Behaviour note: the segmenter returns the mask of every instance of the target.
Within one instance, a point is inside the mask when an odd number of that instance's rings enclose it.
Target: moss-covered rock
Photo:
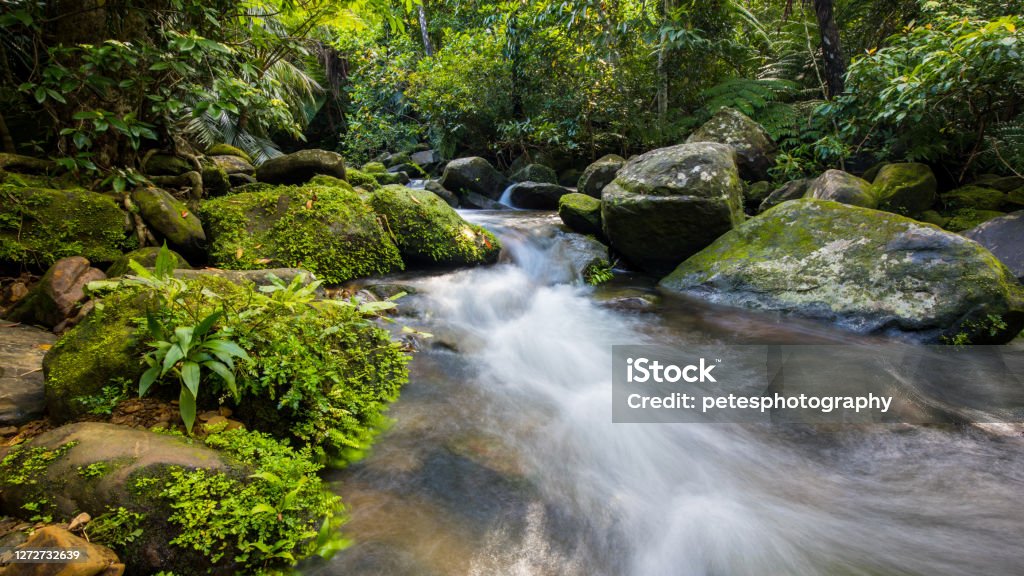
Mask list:
[[[221,165],[216,164],[204,166],[201,175],[205,197],[211,197],[221,196],[228,193],[232,186],[228,173]]]
[[[301,184],[307,182],[319,173],[344,179],[346,175],[344,159],[338,153],[316,149],[308,149],[269,159],[257,168],[256,175],[258,181],[276,184]]]
[[[0,171],[24,174],[41,175],[54,170],[57,167],[53,161],[15,154],[5,153],[0,153]]]
[[[871,184],[865,180],[840,170],[831,169],[809,182],[805,197],[822,200],[828,200],[850,205],[873,209],[878,206],[878,199]]]
[[[730,108],[722,108],[710,119],[687,139],[687,143],[704,142],[714,142],[732,146],[736,150],[739,172],[745,181],[768,180],[768,170],[774,166],[776,146],[763,128],[756,122],[737,110]]]
[[[370,173],[380,186],[391,185],[404,185],[410,183],[410,178],[408,174],[404,172],[385,172],[381,173]]]
[[[400,186],[386,186],[371,195],[370,202],[376,212],[382,216],[395,239],[404,260],[409,264],[450,266],[492,263],[496,261],[501,249],[500,243],[489,231],[465,221],[442,199],[432,192],[407,188]]]
[[[939,342],[943,336],[953,337],[963,331],[975,331],[992,317],[1005,321],[1005,327],[990,333],[969,334],[973,342],[1001,342],[1014,337],[1024,324],[1024,293],[1014,277],[989,251],[961,236],[898,215],[831,202],[807,199],[784,203],[734,229],[679,266],[659,284],[665,290],[696,295],[724,304],[780,311],[833,321],[857,332],[897,335],[924,342]]]
[[[879,201],[879,208],[894,213],[911,216],[919,215],[930,208],[936,199],[937,183],[936,177],[928,165],[919,163],[897,163],[884,165],[878,172],[873,181],[875,194]]]
[[[1024,177],[1020,176],[1001,176],[990,174],[984,174],[975,179],[973,184],[980,187],[988,188],[997,190],[1007,193],[1019,188],[1024,187]]]
[[[749,184],[745,187],[744,194],[744,206],[752,213],[756,213],[761,205],[773,191],[771,183],[767,181],[760,181]]]
[[[527,165],[513,173],[510,178],[515,182],[537,182],[542,183],[557,184],[558,177],[554,170],[547,166],[533,163]]]
[[[498,199],[512,182],[499,172],[485,159],[478,157],[467,157],[453,160],[446,165],[440,184],[445,188],[461,196],[466,192],[476,193],[490,199]]]
[[[90,409],[82,399],[97,395],[104,387],[121,378],[135,381],[142,372],[141,358],[144,351],[137,336],[138,324],[145,311],[148,301],[134,292],[124,291],[110,295],[98,302],[90,313],[75,327],[63,335],[47,353],[43,360],[47,406],[50,418],[56,422],[65,422],[87,413]]]
[[[437,180],[429,180],[424,184],[424,189],[437,195],[449,205],[454,208],[459,207],[459,198],[452,192],[443,187]]]
[[[945,228],[948,223],[949,218],[934,210],[927,210],[920,214],[917,218],[919,221]]]
[[[602,218],[605,235],[614,250],[638,267],[648,271],[661,273],[669,271],[680,262],[700,250],[743,220],[741,180],[735,162],[735,150],[730,146],[707,141],[680,145],[651,151],[632,159],[619,171],[615,180],[604,188],[602,195]]]
[[[601,217],[601,203],[598,199],[584,193],[571,193],[560,197],[558,208],[558,214],[565,225],[575,232],[603,237]]]
[[[0,262],[47,268],[62,257],[81,255],[95,264],[107,264],[120,256],[122,249],[130,245],[127,235],[128,217],[119,207],[113,197],[78,188],[61,190],[4,186],[0,187]]]
[[[138,188],[132,192],[131,197],[149,228],[156,232],[158,236],[166,240],[170,247],[188,257],[202,259],[207,247],[207,238],[201,221],[184,203],[176,199],[164,190],[150,186]]]
[[[194,169],[191,163],[180,157],[167,154],[156,154],[149,157],[146,161],[143,167],[146,174],[152,176],[179,176]]]
[[[1008,195],[998,190],[970,185],[941,194],[941,201],[947,211],[953,211],[964,209],[985,210],[990,211],[1001,210],[1006,202]]]
[[[361,187],[368,191],[373,191],[379,189],[380,185],[374,176],[366,172],[352,168],[348,168],[346,176],[347,180],[353,187]]]
[[[363,172],[370,174],[381,174],[386,172],[386,167],[383,163],[379,162],[366,162],[361,168]]]
[[[254,163],[250,155],[238,148],[224,143],[211,146],[206,153],[209,156],[230,156],[243,159],[246,163],[250,164]]]
[[[1007,214],[1001,211],[976,209],[970,208],[962,208],[951,213],[945,226],[946,229],[955,232],[960,232],[974,228],[990,220],[1001,217]]]
[[[114,262],[106,271],[107,277],[113,278],[133,273],[129,264],[130,261],[135,261],[145,267],[151,267],[155,266],[156,260],[160,251],[160,247],[145,247],[133,251],[123,255]],[[184,269],[191,269],[191,267],[186,259],[176,252],[171,251],[171,255],[175,258],[176,262],[175,268]]]
[[[576,187],[578,192],[600,199],[603,188],[608,184],[613,181],[617,173],[626,162],[622,157],[614,154],[609,154],[598,159],[587,167],[577,181]]]
[[[211,237],[210,261],[214,266],[230,269],[260,269],[284,267],[301,267],[309,270],[328,282],[342,282],[350,279],[391,272],[403,268],[399,252],[385,232],[373,211],[356,193],[339,186],[322,186],[309,185],[296,187],[283,186],[255,192],[245,192],[206,201],[199,208]]]
[[[241,157],[228,155],[222,155],[220,156],[212,156],[208,158],[214,165],[224,170],[228,176],[241,174],[244,175],[253,175],[255,171],[253,165]]]

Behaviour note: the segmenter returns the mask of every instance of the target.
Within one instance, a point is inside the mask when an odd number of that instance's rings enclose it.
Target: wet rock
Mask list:
[[[621,156],[610,154],[602,157],[587,167],[580,177],[576,186],[578,192],[596,198],[601,199],[601,193],[605,186],[612,182],[618,172],[624,165],[626,161]]]
[[[342,179],[346,177],[344,158],[338,154],[330,151],[314,149],[308,149],[270,159],[259,166],[256,171],[257,181],[275,184],[303,184],[317,175],[322,174]]]
[[[509,193],[510,202],[515,207],[525,209],[554,210],[558,208],[560,198],[572,191],[559,185],[537,182],[520,182],[511,186]]]
[[[91,267],[88,260],[79,256],[60,259],[48,270],[26,298],[21,301],[9,314],[10,320],[31,324],[37,324],[51,328],[77,313],[78,307],[85,298],[84,288],[89,282],[105,279],[106,275],[101,270]]]
[[[964,236],[977,242],[994,254],[1020,281],[1024,282],[1024,211],[1019,211],[989,220],[962,233]]]
[[[20,548],[31,549],[46,548],[60,550],[69,550],[74,549],[80,552],[81,556],[73,562],[63,563],[15,563],[2,570],[3,576],[122,576],[125,572],[125,566],[114,552],[107,547],[90,542],[71,533],[67,530],[56,526],[47,526],[35,531]]]
[[[862,179],[842,171],[833,169],[827,171],[817,178],[809,182],[805,197],[822,200],[829,200],[845,204],[867,208],[877,208],[878,200],[870,183]]]
[[[762,202],[759,208],[759,212],[763,212],[783,202],[802,198],[805,196],[810,180],[808,179],[799,179],[788,182],[770,193]]]
[[[106,271],[106,276],[112,278],[134,273],[129,265],[129,261],[135,261],[145,267],[150,268],[154,267],[161,248],[157,247],[147,247],[132,251],[124,255],[113,263]],[[185,258],[171,250],[171,256],[176,260],[175,268],[190,269],[191,267]]]
[[[207,247],[207,238],[201,221],[184,203],[176,199],[164,190],[153,187],[140,187],[133,191],[131,197],[147,225],[169,244],[171,248],[189,258],[202,259]]]
[[[699,142],[658,149],[633,158],[619,171],[615,180],[604,188],[602,196],[602,216],[604,231],[613,249],[631,263],[647,271],[666,272],[691,255],[702,249],[743,220],[741,183],[735,161],[735,152],[732,147],[717,143]]]
[[[44,377],[41,368],[43,357],[57,339],[52,333],[27,326],[0,326],[0,425],[6,426],[19,425],[42,416],[45,410]]]
[[[743,179],[749,181],[768,180],[768,170],[774,166],[776,146],[761,126],[742,113],[732,108],[722,108],[714,116],[687,139],[687,143],[704,142],[714,142],[732,146],[736,151],[738,168]]]
[[[443,187],[459,195],[460,199],[465,197],[467,193],[474,193],[496,201],[512,182],[499,172],[485,159],[478,157],[468,157],[454,160],[448,163],[441,178],[440,183]]]
[[[447,204],[453,208],[457,208],[459,205],[458,197],[452,192],[445,188],[437,180],[430,180],[425,184],[424,189],[435,194],[444,200]]]
[[[603,237],[601,214],[601,201],[589,195],[578,193],[572,193],[561,196],[558,206],[558,214],[565,225],[575,232]]]
[[[228,155],[222,156],[213,156],[209,158],[215,165],[225,171],[228,175],[235,174],[243,174],[252,175],[255,173],[255,169],[251,163],[240,157]]]
[[[975,343],[996,343],[1011,340],[1024,327],[1024,292],[1011,273],[988,251],[968,239],[898,215],[825,201],[807,199],[784,203],[737,228],[685,262],[659,283],[664,290],[694,295],[723,304],[779,311],[836,322],[856,332],[885,334],[922,342],[935,342],[964,333]],[[990,315],[1003,319],[1002,328],[989,322]]]
[[[553,184],[557,184],[558,178],[554,170],[549,167],[539,164],[529,164],[511,174],[511,180],[515,182],[535,182]]]
[[[897,163],[884,165],[878,172],[873,182],[880,209],[911,217],[919,215],[930,208],[936,199],[937,181],[930,167],[920,163]]]

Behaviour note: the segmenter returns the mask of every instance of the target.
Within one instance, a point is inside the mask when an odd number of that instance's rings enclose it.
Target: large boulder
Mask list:
[[[536,182],[519,182],[510,187],[508,193],[509,202],[515,207],[524,209],[553,210],[558,208],[559,199],[572,191],[556,184]]]
[[[529,164],[511,174],[511,180],[515,182],[535,182],[553,184],[557,184],[558,177],[554,170],[549,167],[539,164]]]
[[[154,267],[161,248],[157,247],[145,247],[128,253],[117,259],[106,271],[106,276],[112,278],[134,273],[129,264],[130,261],[134,261],[148,268]],[[175,268],[191,269],[191,267],[186,259],[174,251],[169,251],[176,262]]]
[[[613,181],[617,173],[626,162],[622,157],[614,154],[609,154],[600,158],[588,166],[577,181],[577,192],[596,198],[601,198],[601,192],[606,185]]]
[[[92,268],[88,259],[78,256],[61,259],[52,265],[44,275],[38,284],[34,286],[28,296],[19,301],[8,317],[12,321],[40,325],[51,329],[77,313],[79,305],[85,300],[84,288],[89,282],[105,279],[106,275],[100,269]]]
[[[478,157],[468,157],[453,160],[447,164],[440,181],[442,186],[462,197],[467,192],[472,192],[493,200],[497,200],[512,182],[499,172],[485,159]]]
[[[587,194],[577,193],[563,195],[559,200],[558,211],[560,218],[567,227],[578,233],[603,237],[601,214],[601,201]]]
[[[993,253],[1020,280],[1024,283],[1024,211],[1019,211],[989,220],[962,233],[964,236],[977,242]]]
[[[492,263],[497,260],[501,247],[496,237],[485,229],[467,222],[439,196],[427,190],[415,190],[396,185],[384,187],[371,195],[370,203],[376,212],[384,218],[395,240],[405,263],[430,266],[453,266]]]
[[[936,199],[937,183],[936,177],[929,166],[921,163],[898,163],[884,165],[878,172],[873,181],[875,195],[878,199],[880,209],[913,217],[921,214],[930,208]]]
[[[921,342],[938,342],[964,333],[975,343],[1004,342],[1016,336],[1024,325],[1024,294],[1011,273],[988,251],[964,237],[894,214],[826,201],[808,199],[786,202],[736,228],[685,262],[659,283],[662,289],[699,296],[718,303],[784,312],[832,321],[857,332],[898,336]]]
[[[77,255],[82,256],[94,263],[109,263],[118,258],[127,242],[128,218],[112,197],[82,189],[9,188],[0,207],[0,263],[6,262],[45,268],[64,257]]]
[[[783,202],[802,198],[806,195],[808,187],[811,181],[805,178],[801,178],[787,182],[780,187],[771,192],[761,203],[759,207],[759,212],[763,212]]]
[[[687,139],[687,143],[704,142],[714,142],[729,145],[736,149],[740,174],[744,180],[751,181],[768,180],[768,170],[774,166],[776,146],[762,127],[744,114],[732,108],[722,108],[718,112]]]
[[[334,152],[316,149],[307,149],[270,159],[263,163],[256,171],[257,181],[275,184],[303,184],[317,175],[322,174],[342,179],[346,178],[345,163],[343,157]]]
[[[654,150],[631,159],[618,173],[616,179],[604,188],[602,196],[602,217],[604,230],[613,250],[635,265],[650,272],[665,273],[743,221],[742,187],[735,160],[735,150],[730,146],[702,141]]]
[[[190,258],[202,258],[207,248],[207,238],[201,221],[184,203],[171,196],[167,191],[151,186],[137,188],[132,192],[131,197],[145,222],[160,238],[165,239],[171,248]]]
[[[42,416],[45,410],[45,391],[43,374],[39,369],[46,352],[57,338],[50,332],[26,326],[0,325],[0,427],[19,425]]]
[[[871,183],[853,175],[840,170],[830,169],[809,183],[804,197],[822,200],[828,200],[850,205],[868,208],[876,208],[879,204]]]
[[[229,156],[237,157],[243,160],[247,163],[251,165],[253,161],[250,155],[239,148],[226,144],[222,143],[213,145],[206,151],[206,155],[210,157]]]
[[[210,262],[216,267],[228,269],[256,269],[301,267],[309,270],[328,283],[337,283],[360,277],[386,273],[401,269],[402,263],[397,249],[374,212],[346,182],[338,181],[336,185],[309,185],[297,187],[282,186],[235,194],[205,201],[199,208],[211,239]]]

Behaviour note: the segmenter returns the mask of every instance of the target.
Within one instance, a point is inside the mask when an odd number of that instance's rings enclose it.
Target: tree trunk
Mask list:
[[[419,6],[418,11],[419,15],[418,17],[425,54],[428,57],[433,56],[433,48],[429,37],[428,28],[428,24],[425,4],[427,3],[424,0]]]
[[[2,112],[0,112],[0,144],[2,144],[2,150],[7,153],[16,153],[16,148],[3,116]]]
[[[846,72],[846,64],[843,56],[838,29],[834,17],[833,0],[814,0],[814,6],[821,37],[827,98],[831,99],[843,92]]]
[[[663,124],[667,118],[669,86],[668,59],[668,47],[662,46],[658,53],[657,66],[656,72],[658,80],[657,95],[657,108],[659,123]],[[663,5],[663,24],[667,24],[671,15],[673,8],[674,0],[664,0]]]

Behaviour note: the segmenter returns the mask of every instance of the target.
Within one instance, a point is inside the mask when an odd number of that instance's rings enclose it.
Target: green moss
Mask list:
[[[301,267],[309,270],[325,281],[335,283],[351,279],[390,272],[402,268],[398,250],[386,235],[372,210],[352,191],[339,187],[307,185],[296,187],[281,186],[258,192],[237,194],[204,202],[199,210],[211,236],[210,259],[214,266],[230,269],[255,269],[281,267]]]
[[[37,447],[29,448],[23,445],[14,445],[0,463],[0,493],[5,493],[17,488],[20,493],[21,515],[35,522],[52,522],[52,515],[56,510],[56,506],[51,499],[53,495],[52,487],[45,482],[47,471],[52,464],[63,457],[75,446],[77,442],[69,442],[55,448]]]
[[[572,230],[582,234],[590,234],[602,236],[601,203],[599,199],[580,193],[570,193],[562,196],[559,200],[558,213],[563,222]]]
[[[319,174],[315,176],[309,181],[307,185],[312,186],[337,187],[350,192],[354,191],[353,185],[346,181],[330,175]]]
[[[951,214],[945,226],[947,230],[959,232],[971,229],[989,220],[1005,215],[1005,213],[999,211],[968,208],[963,208]]]
[[[370,203],[376,212],[382,216],[389,231],[393,234],[400,251],[407,262],[430,265],[473,265],[496,261],[501,247],[499,241],[489,232],[462,219],[455,210],[434,193],[424,190],[415,190],[400,186],[386,186],[371,195]]]
[[[376,178],[370,174],[353,168],[349,168],[346,173],[346,178],[351,185],[361,187],[369,191],[374,191],[380,188],[380,186]]]
[[[963,209],[986,210],[1000,210],[1006,200],[1006,194],[997,190],[975,186],[967,186],[942,194],[940,199],[947,210],[952,211]]]
[[[385,172],[381,173],[370,173],[380,186],[395,185],[400,185],[407,181],[408,175],[405,176],[401,173],[396,173]]]
[[[119,257],[107,270],[106,274],[108,278],[112,278],[122,276],[132,272],[128,262],[133,260],[146,267],[153,267],[160,250],[158,247],[147,247],[132,251]],[[175,252],[171,251],[177,263],[175,267],[183,269],[191,269],[191,267],[185,258]]]
[[[386,167],[383,163],[377,162],[368,162],[361,167],[362,171],[369,174],[381,174],[386,172]]]
[[[236,147],[222,143],[210,147],[206,153],[209,156],[233,156],[241,158],[251,164],[253,163],[252,158],[247,153]]]
[[[201,174],[204,192],[207,197],[221,196],[227,193],[231,188],[231,184],[226,170],[216,165],[204,165]]]
[[[94,264],[110,263],[120,256],[122,248],[127,246],[125,214],[111,197],[81,189],[67,189],[21,188],[3,184],[0,188],[0,261],[46,268],[59,259],[75,255],[84,256]]]

